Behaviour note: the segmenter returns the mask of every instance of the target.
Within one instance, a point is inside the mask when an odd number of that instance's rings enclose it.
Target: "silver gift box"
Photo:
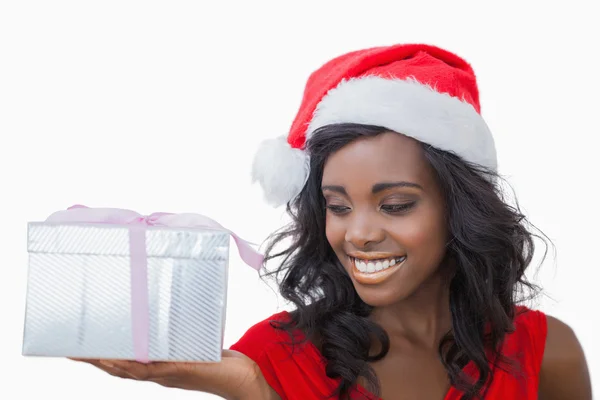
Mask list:
[[[28,356],[37,356],[136,360],[132,323],[132,282],[130,248],[130,226],[101,224],[60,224],[43,222],[28,224],[28,248],[29,258],[25,322],[22,354]],[[210,362],[220,360],[224,329],[230,235],[224,231],[157,227],[145,227],[145,247],[147,278],[147,357],[152,361]]]

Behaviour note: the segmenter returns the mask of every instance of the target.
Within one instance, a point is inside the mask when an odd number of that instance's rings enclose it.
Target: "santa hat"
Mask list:
[[[255,157],[252,170],[253,181],[261,184],[267,202],[274,206],[285,204],[299,194],[306,183],[309,173],[309,155],[305,150],[305,143],[317,129],[330,124],[343,123],[354,123],[380,126],[457,155],[466,161],[477,164],[495,171],[497,166],[495,144],[491,133],[480,114],[479,94],[475,75],[470,65],[457,55],[433,46],[416,44],[372,48],[353,52],[334,58],[314,72],[308,79],[300,108],[288,135],[266,141],[261,144]]]

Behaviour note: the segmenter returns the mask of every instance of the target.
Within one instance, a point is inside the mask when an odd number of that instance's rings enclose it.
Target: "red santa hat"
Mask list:
[[[305,144],[318,128],[331,124],[342,123],[354,123],[381,126],[462,157],[466,161],[477,164],[495,171],[497,166],[495,145],[492,135],[480,113],[479,95],[475,75],[470,65],[463,59],[452,53],[434,46],[414,44],[372,48],[351,52],[333,59],[314,72],[308,79],[300,108],[287,136],[267,140],[261,144],[255,157],[252,170],[253,182],[258,181],[263,189],[266,201],[275,207],[285,204],[300,193],[309,175],[309,155],[305,150]]]

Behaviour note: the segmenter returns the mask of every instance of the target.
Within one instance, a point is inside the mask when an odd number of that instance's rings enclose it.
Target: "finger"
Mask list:
[[[186,363],[160,362],[155,362],[144,366],[146,367],[144,372],[147,380],[158,381],[158,380],[165,381],[165,380],[170,381],[177,380],[188,372],[189,368]],[[134,368],[138,369],[142,370],[138,366],[134,366]]]
[[[177,386],[178,383],[193,374],[195,375],[193,369],[199,369],[210,368],[207,363],[203,364],[199,364],[164,362],[141,363],[134,361],[124,360],[72,359],[75,361],[83,362],[94,366],[113,376],[130,379],[155,382],[168,387]]]
[[[121,365],[116,365],[115,361],[109,360],[96,360],[88,359],[82,361],[87,363],[113,376],[126,379],[137,379],[131,375],[127,370],[123,369]]]
[[[106,368],[115,371],[120,374],[125,374],[127,378],[138,380],[147,380],[151,377],[148,371],[148,364],[145,364],[133,361],[121,360],[100,360],[99,363]]]
[[[125,373],[134,379],[141,380],[149,380],[154,381],[157,379],[170,379],[181,374],[181,371],[186,369],[181,364],[163,362],[141,363],[136,361],[122,360],[100,360],[100,363],[107,367],[119,370]]]
[[[113,376],[121,378],[131,378],[125,371],[119,368],[114,366],[112,363],[108,363],[102,360],[97,361],[89,361],[89,365],[90,364],[103,371]]]
[[[75,358],[67,357],[69,360],[81,363],[86,363],[90,364],[93,362],[98,362],[98,360],[97,359],[81,358]]]
[[[176,369],[167,365],[154,366],[153,364],[145,364],[134,361],[125,360],[93,359],[69,358],[74,361],[86,363],[94,366],[114,376],[125,378],[140,380],[153,380],[157,378],[168,377]],[[150,370],[150,366],[154,367]]]

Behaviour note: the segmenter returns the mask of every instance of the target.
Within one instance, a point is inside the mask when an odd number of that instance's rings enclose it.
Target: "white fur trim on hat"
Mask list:
[[[279,137],[262,142],[255,156],[252,168],[252,182],[259,182],[263,189],[264,195],[266,202],[275,207],[283,205],[298,195],[303,188],[308,178],[309,172],[309,156],[301,149],[292,148],[285,137]]]
[[[326,125],[338,123],[354,123],[381,126],[446,151],[452,152],[466,160],[494,170],[497,168],[496,150],[492,135],[484,120],[471,104],[448,94],[437,92],[434,88],[420,83],[415,80],[386,79],[376,76],[367,76],[343,81],[335,88],[330,90],[318,104],[306,134],[308,139],[315,130]]]

